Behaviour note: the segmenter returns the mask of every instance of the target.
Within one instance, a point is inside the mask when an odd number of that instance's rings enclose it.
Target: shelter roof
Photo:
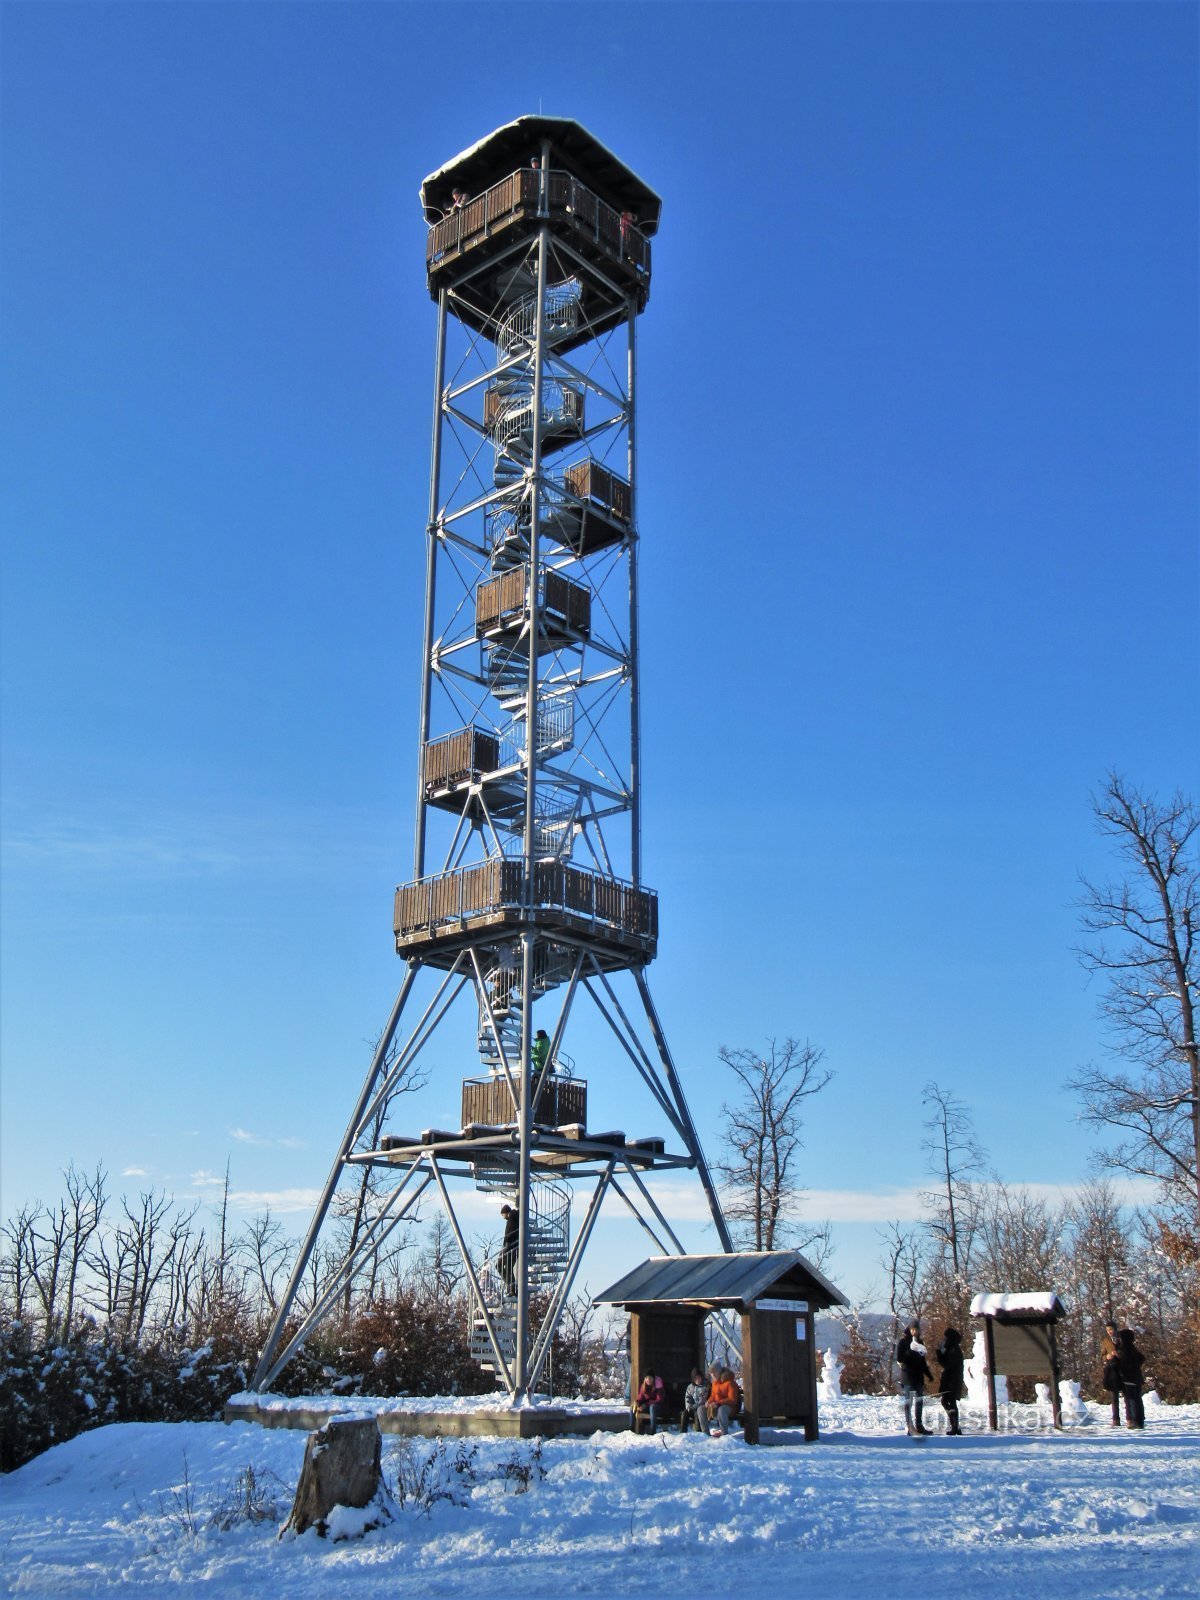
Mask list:
[[[659,196],[582,125],[571,119],[526,115],[500,127],[427,176],[420,186],[420,200],[428,222],[437,221],[450,207],[454,188],[461,188],[474,197],[538,156],[543,140],[550,140],[552,166],[563,166],[616,210],[633,212],[640,232],[648,237],[657,232],[662,204]]]
[[[630,1305],[677,1303],[707,1304],[744,1307],[772,1288],[794,1289],[820,1308],[848,1303],[837,1288],[798,1251],[776,1251],[657,1257],[650,1258],[594,1298],[597,1302]]]
[[[1021,1292],[1002,1294],[983,1293],[975,1295],[971,1302],[970,1313],[973,1317],[994,1317],[1000,1320],[1040,1318],[1054,1320],[1065,1314],[1065,1306],[1054,1292]]]

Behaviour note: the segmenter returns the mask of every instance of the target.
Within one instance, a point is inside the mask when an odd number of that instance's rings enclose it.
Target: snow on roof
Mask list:
[[[972,1300],[970,1310],[972,1316],[1014,1317],[1021,1316],[1043,1316],[1056,1318],[1064,1314],[1065,1308],[1057,1295],[1052,1292],[1019,1292],[1004,1294],[976,1294]]]
[[[564,156],[580,168],[576,175],[617,210],[631,209],[635,214],[639,230],[648,237],[657,231],[662,205],[660,197],[604,144],[574,119],[525,115],[494,130],[427,176],[420,186],[420,200],[428,221],[435,221],[449,204],[453,186],[461,185],[470,193],[478,192],[529,161],[543,138],[551,139],[557,156]]]

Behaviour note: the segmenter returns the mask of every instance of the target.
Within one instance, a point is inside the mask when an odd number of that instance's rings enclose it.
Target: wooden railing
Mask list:
[[[522,860],[499,857],[400,886],[395,895],[394,930],[398,941],[449,933],[476,920],[506,912],[520,914],[524,907],[525,872]],[[658,930],[658,896],[652,891],[561,861],[536,861],[533,870],[533,913],[562,911],[571,923],[602,930],[608,928],[647,942],[656,942]]]
[[[528,612],[529,568],[527,564],[506,571],[480,584],[476,592],[476,633],[481,635],[498,626],[523,620]],[[564,627],[585,637],[590,631],[591,593],[587,588],[564,578],[561,574],[543,569],[541,575],[540,613],[543,625]]]
[[[427,792],[468,780],[484,772],[494,771],[499,765],[499,739],[495,733],[471,726],[457,731],[426,744],[424,752],[423,776]]]
[[[567,468],[563,475],[564,487],[579,499],[589,502],[608,513],[617,521],[628,524],[631,516],[631,491],[629,482],[615,474],[589,457]]]
[[[465,1079],[462,1086],[462,1125],[478,1124],[506,1126],[515,1122],[517,1114],[512,1102],[512,1093],[505,1078]],[[573,1123],[587,1125],[587,1084],[584,1080],[547,1077],[533,1107],[534,1122],[550,1126]]]
[[[519,215],[538,215],[541,175],[529,167],[513,173],[430,226],[427,239],[427,264],[432,271],[446,255],[456,255],[484,240],[493,229]],[[640,275],[649,275],[651,263],[650,243],[627,214],[619,213],[567,172],[548,172],[548,216],[566,221],[571,230],[589,240],[611,258],[626,264]]]

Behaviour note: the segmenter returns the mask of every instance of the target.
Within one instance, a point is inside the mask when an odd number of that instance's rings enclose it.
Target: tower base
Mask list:
[[[577,1436],[587,1437],[596,1432],[627,1432],[632,1424],[628,1406],[597,1405],[595,1409],[567,1408],[550,1404],[542,1406],[498,1407],[493,1397],[483,1397],[484,1404],[469,1410],[411,1409],[405,1398],[354,1399],[320,1396],[289,1398],[245,1393],[227,1402],[222,1413],[224,1422],[250,1422],[266,1427],[313,1431],[324,1426],[333,1416],[374,1416],[382,1433],[411,1437],[463,1437],[486,1436],[522,1438]]]

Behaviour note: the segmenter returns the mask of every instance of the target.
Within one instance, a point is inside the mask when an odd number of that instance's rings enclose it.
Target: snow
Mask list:
[[[970,1310],[971,1316],[1030,1315],[1060,1316],[1064,1309],[1057,1295],[1052,1292],[1024,1292],[1003,1294],[976,1294],[972,1300]]]
[[[1110,1428],[1107,1406],[1089,1405],[1082,1424],[1055,1435],[1036,1406],[1006,1408],[1007,1433],[904,1438],[898,1400],[852,1396],[824,1404],[819,1444],[750,1448],[735,1434],[715,1442],[690,1435],[597,1434],[571,1439],[384,1440],[382,1457],[394,1498],[392,1519],[359,1539],[278,1538],[300,1470],[306,1433],[243,1423],[130,1424],[101,1427],[54,1448],[0,1481],[0,1594],[103,1595],[119,1587],[151,1596],[205,1588],[210,1595],[313,1600],[346,1590],[368,1600],[478,1593],[492,1600],[588,1595],[773,1596],[805,1591],[833,1600],[880,1593],[892,1600],[924,1600],[939,1589],[991,1600],[1044,1591],[1060,1600],[1137,1600],[1194,1593],[1200,1564],[1200,1406],[1166,1407],[1148,1398],[1145,1433]],[[336,1533],[357,1533],[369,1514],[339,1511]],[[978,1430],[981,1417],[964,1408],[964,1426]]]
[[[405,1396],[382,1399],[367,1396],[317,1395],[285,1396],[247,1391],[232,1396],[228,1402],[229,1407],[244,1407],[267,1412],[304,1412],[327,1409],[344,1416],[370,1416],[392,1411],[464,1414],[508,1408],[510,1403],[506,1394],[493,1392],[481,1395],[438,1397]],[[622,1408],[619,1401],[568,1400],[556,1399],[552,1401],[526,1395],[523,1406],[533,1409],[540,1408],[577,1415],[608,1414]]]

